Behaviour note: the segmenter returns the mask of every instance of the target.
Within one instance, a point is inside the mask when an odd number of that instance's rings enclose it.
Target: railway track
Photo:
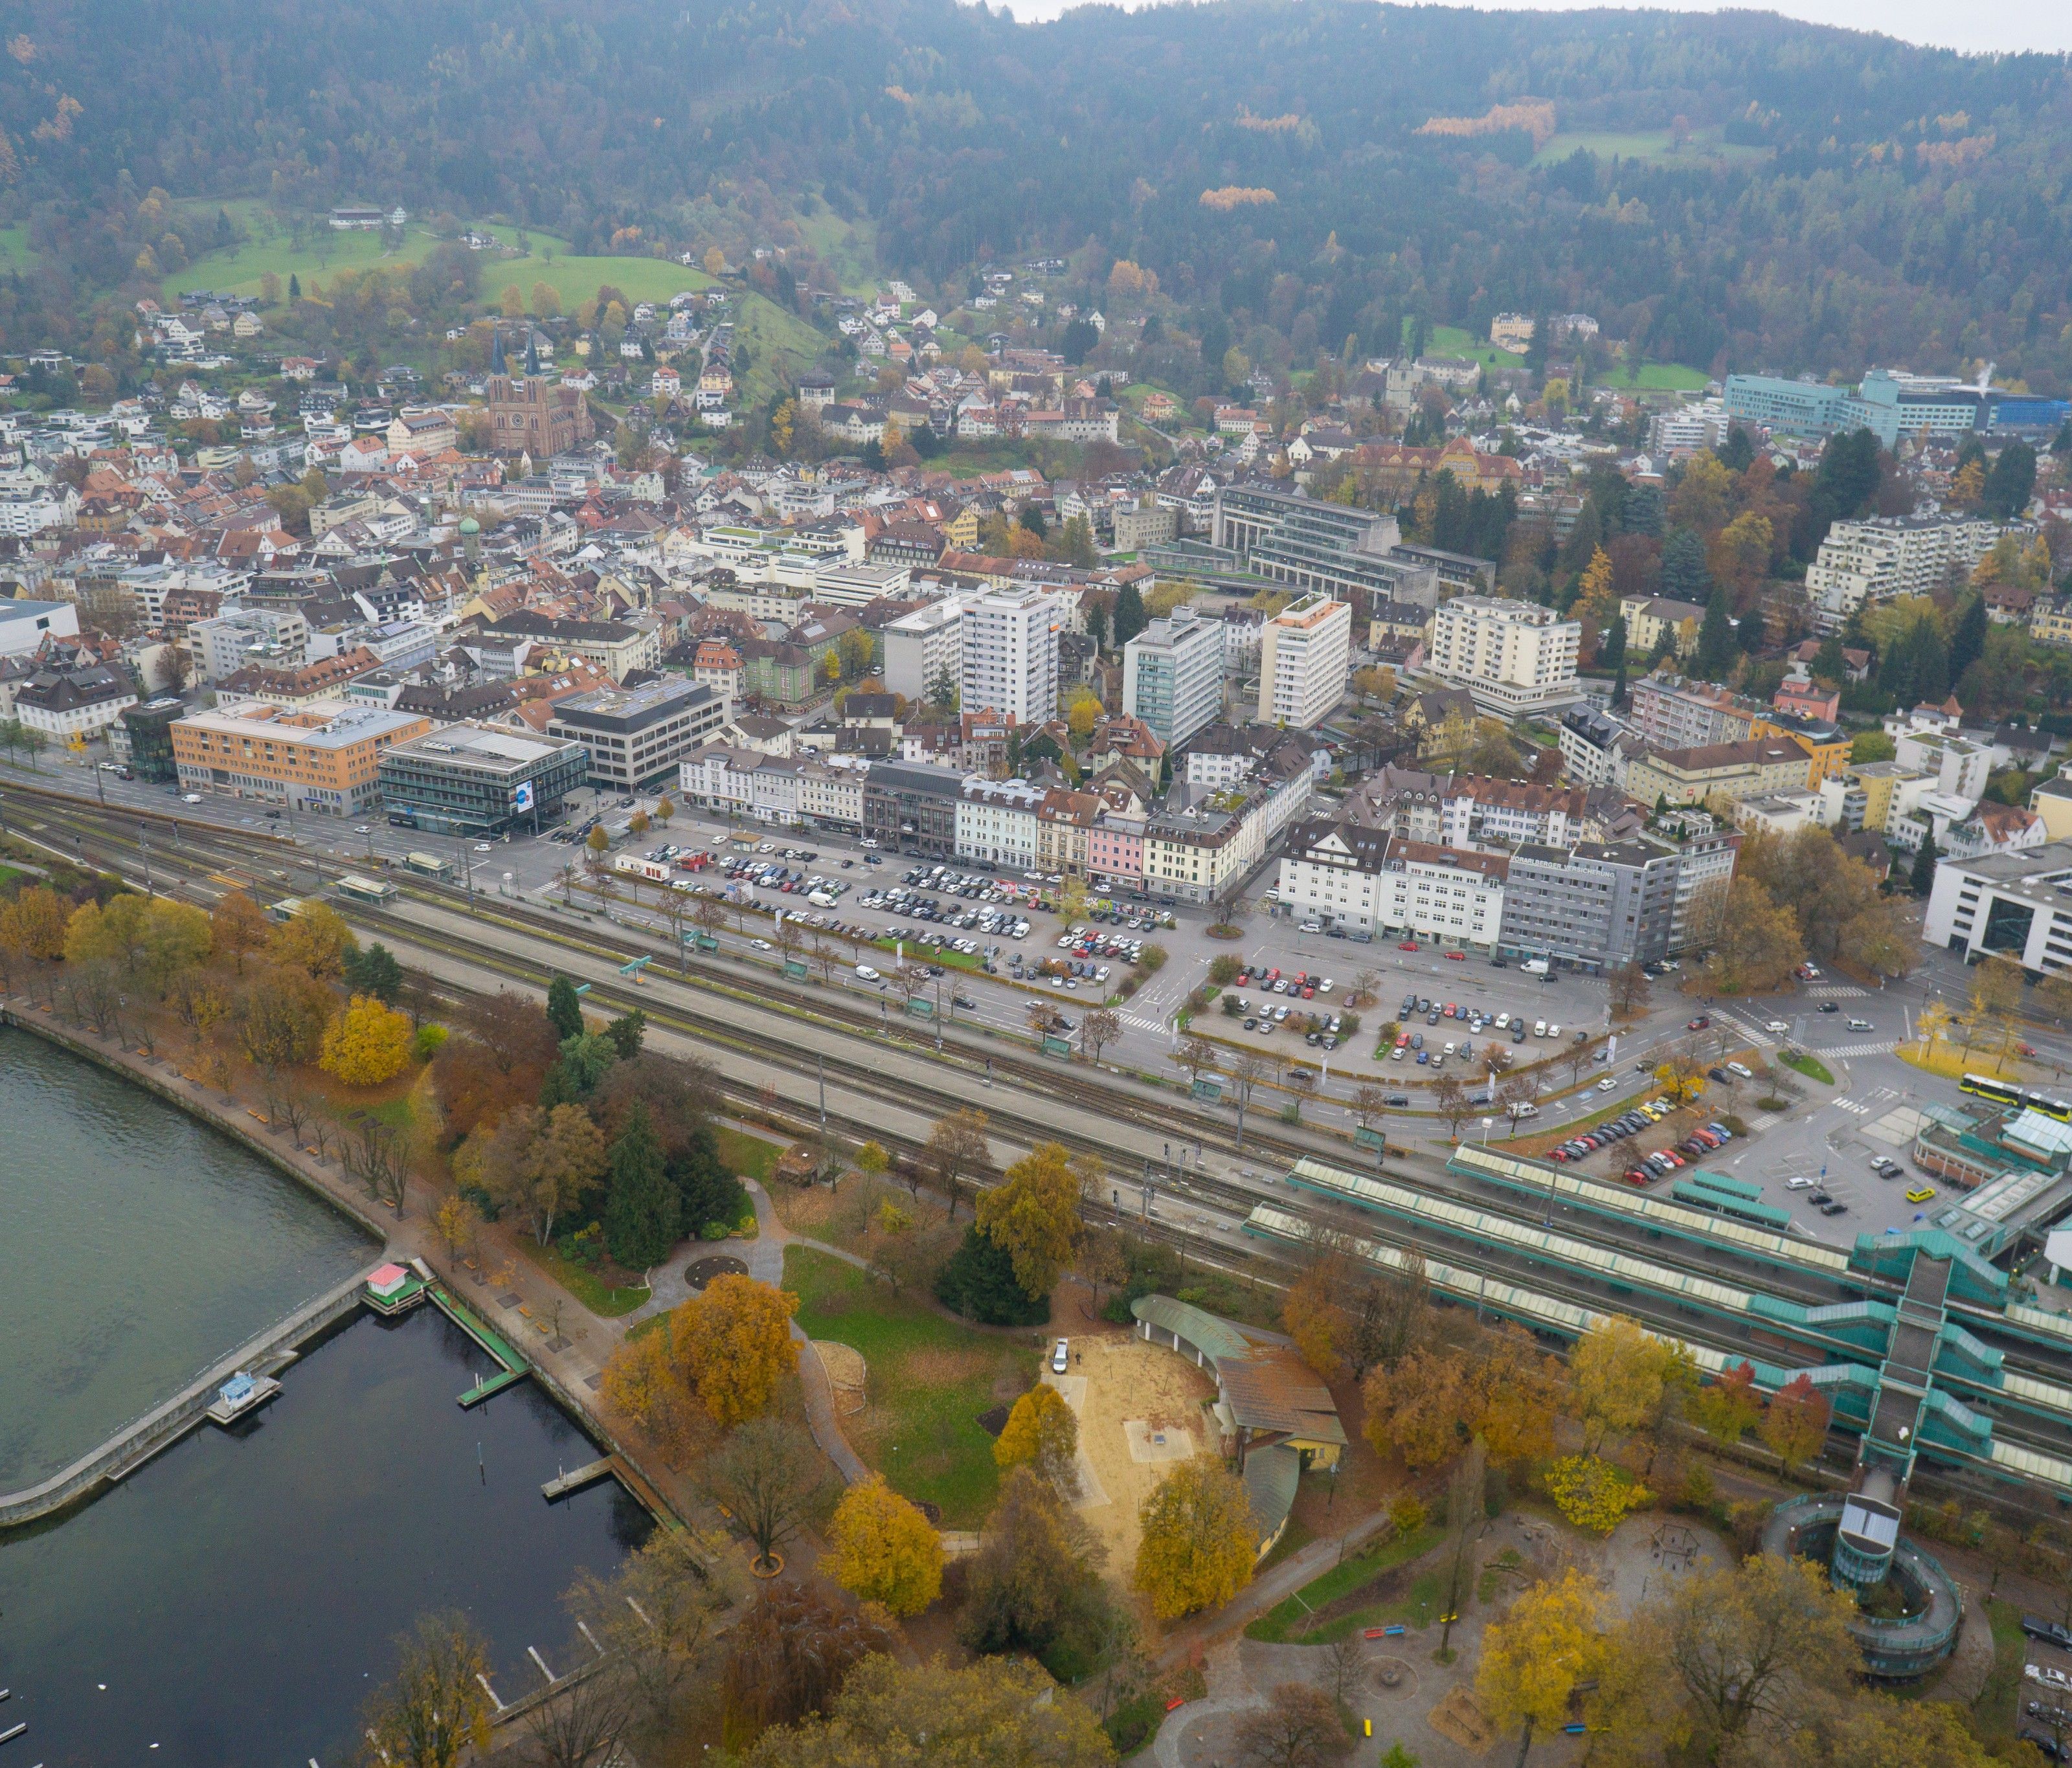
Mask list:
[[[828,1124],[859,1138],[888,1139],[886,1123],[870,1103],[841,1107],[841,1088],[861,1094],[897,1092],[898,1104],[939,1112],[972,1103],[981,1061],[963,1036],[947,1038],[944,1058],[903,1022],[888,1039],[861,1008],[832,993],[786,989],[724,959],[686,978],[657,972],[669,989],[631,985],[615,973],[637,951],[616,923],[606,931],[491,898],[471,915],[452,894],[413,882],[398,885],[413,913],[336,900],[345,918],[395,944],[433,952],[475,973],[542,990],[554,975],[590,966],[588,1000],[602,1009],[644,1011],[655,1025],[797,1079],[835,1082]],[[1283,1287],[1299,1267],[1299,1257],[1265,1241],[1234,1249],[1159,1208],[1207,1211],[1220,1227],[1240,1225],[1262,1200],[1311,1221],[1424,1253],[1467,1273],[1517,1284],[1593,1311],[1623,1313],[1729,1356],[1754,1355],[1794,1368],[1821,1360],[1770,1335],[1711,1318],[1675,1301],[1521,1256],[1496,1253],[1438,1227],[1318,1201],[1276,1186],[1240,1183],[1198,1167],[1157,1163],[1154,1196],[1137,1209],[1120,1199],[1144,1181],[1119,1176],[1114,1200],[1095,1212],[1241,1280]],[[131,834],[97,806],[11,787],[10,828],[53,852],[160,885],[209,901],[236,887],[268,898],[296,894],[296,874],[316,870],[298,849],[270,837],[183,824],[162,813],[121,814],[138,828]],[[1248,1149],[1238,1150],[1230,1127],[1194,1111],[1141,1098],[1011,1050],[989,1051],[995,1088],[984,1103],[1000,1138],[1023,1146],[1045,1139],[1114,1160],[1120,1128],[1270,1165],[1305,1153],[1355,1167],[1343,1142],[1248,1121]],[[1542,1213],[1510,1191],[1417,1170],[1441,1164],[1422,1155],[1390,1165],[1390,1176],[1521,1223],[1538,1223]],[[1717,1276],[1720,1265],[1676,1258],[1642,1233],[1572,1215],[1560,1223],[1564,1235],[1691,1273]],[[1996,1432],[2011,1441],[2058,1455],[2072,1449],[2072,1429],[2011,1411],[1996,1414]],[[1813,1301],[1888,1293],[1885,1285],[1832,1284],[1763,1269],[1761,1286]],[[2047,1379],[2072,1381],[2072,1360],[2021,1347],[2008,1351],[2008,1365]],[[889,1083],[880,1051],[923,1059],[939,1072]],[[813,1051],[783,1033],[809,1027],[834,1037]],[[777,1008],[779,1026],[759,1031],[747,1019]]]

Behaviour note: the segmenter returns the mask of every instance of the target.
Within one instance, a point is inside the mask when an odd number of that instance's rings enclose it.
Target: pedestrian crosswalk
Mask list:
[[[1872,1105],[1853,1099],[1844,1097],[1831,1101],[1839,1108],[1856,1115],[1868,1116],[1874,1108]]]
[[[1823,984],[1812,986],[1807,992],[1815,997],[1844,998],[1867,997],[1872,991],[1860,986],[1844,984]]]
[[[1126,1009],[1120,1012],[1120,1018],[1125,1026],[1133,1029],[1156,1034],[1162,1033],[1166,1028],[1163,1021]]]
[[[1878,1054],[1891,1054],[1896,1050],[1897,1039],[1873,1042],[1814,1047],[1813,1053],[1823,1056],[1836,1056],[1846,1059]]]

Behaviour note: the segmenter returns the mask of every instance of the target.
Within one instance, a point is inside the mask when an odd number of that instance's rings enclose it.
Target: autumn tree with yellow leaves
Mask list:
[[[1074,1482],[1079,1435],[1077,1418],[1058,1388],[1040,1383],[1018,1399],[993,1447],[994,1459],[1003,1471],[1020,1465],[1029,1465],[1062,1487]]]
[[[409,1061],[413,1034],[409,1016],[370,997],[355,995],[324,1031],[319,1066],[348,1086],[376,1086],[401,1072]]]
[[[800,1303],[796,1296],[743,1275],[726,1274],[715,1278],[702,1293],[680,1305],[672,1318],[671,1337],[678,1364],[709,1416],[723,1429],[730,1429],[768,1409],[782,1381],[797,1368],[797,1351],[788,1329]]]
[[[919,1510],[878,1476],[848,1489],[837,1505],[829,1527],[830,1556],[821,1564],[842,1587],[863,1600],[879,1602],[896,1616],[908,1617],[925,1609],[940,1594],[944,1557],[940,1536]]]
[[[1063,1145],[1045,1141],[1007,1169],[1001,1183],[980,1194],[976,1204],[977,1226],[987,1238],[1010,1256],[1017,1284],[1030,1297],[1047,1296],[1077,1248],[1081,1224],[1079,1211],[1081,1185]]]
[[[1252,1581],[1258,1543],[1248,1495],[1241,1482],[1219,1461],[1200,1456],[1182,1463],[1145,1498],[1140,1510],[1140,1541],[1132,1582],[1149,1598],[1155,1615],[1163,1622],[1227,1602]]]
[[[1528,1740],[1533,1730],[1555,1730],[1566,1722],[1572,1694],[1577,1685],[1594,1675],[1602,1659],[1608,1592],[1572,1566],[1559,1580],[1543,1583],[1521,1593],[1506,1615],[1486,1629],[1475,1685],[1476,1699],[1494,1721],[1503,1729],[1523,1728]]]

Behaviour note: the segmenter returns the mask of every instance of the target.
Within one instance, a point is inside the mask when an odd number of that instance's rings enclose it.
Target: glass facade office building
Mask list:
[[[562,801],[569,791],[584,783],[590,763],[581,743],[520,730],[457,723],[388,748],[380,759],[378,783],[392,824],[447,835],[488,835],[516,828],[536,831],[558,818]]]

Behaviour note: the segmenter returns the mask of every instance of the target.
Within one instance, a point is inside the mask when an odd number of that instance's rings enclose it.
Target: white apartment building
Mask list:
[[[1304,596],[1264,623],[1260,630],[1260,689],[1257,714],[1260,722],[1304,730],[1312,729],[1334,710],[1345,694],[1350,669],[1352,607],[1322,591]]]
[[[926,701],[934,684],[944,678],[954,684],[960,683],[964,642],[964,604],[955,597],[934,602],[886,624],[882,632],[883,658],[882,677],[887,689],[911,701]]]
[[[1358,931],[1400,931],[1488,948],[1500,932],[1507,855],[1459,852],[1414,841],[1362,825],[1318,819],[1295,829],[1279,865],[1279,906],[1299,921],[1312,920]]]
[[[1807,571],[1806,586],[1816,631],[1836,631],[1859,607],[1906,596],[1928,594],[1942,587],[1953,572],[1969,573],[1991,549],[2001,531],[2000,524],[1980,517],[1933,516],[1878,518],[1836,523]]]
[[[833,563],[822,562],[815,578],[815,600],[820,603],[847,609],[860,608],[878,598],[904,596],[911,586],[911,570],[905,565],[849,562],[845,558]]]
[[[992,782],[972,779],[966,781],[956,811],[956,849],[958,858],[986,861],[1009,870],[1034,870],[1042,834],[1039,813],[1046,796],[1046,789],[1019,779]]]
[[[1223,622],[1202,619],[1193,608],[1183,606],[1149,624],[1125,645],[1124,661],[1124,712],[1144,721],[1169,750],[1180,747],[1216,719],[1221,710],[1224,657]]]
[[[302,614],[294,607],[247,606],[229,609],[213,619],[192,623],[187,634],[198,680],[204,685],[214,684],[250,664],[273,668],[296,668],[310,661],[310,628]]]
[[[1448,685],[1466,688],[1480,709],[1507,719],[1572,703],[1580,697],[1576,676],[1581,623],[1560,619],[1552,608],[1507,598],[1462,594],[1440,604],[1433,616],[1429,668]]]
[[[800,820],[809,826],[860,831],[862,824],[865,767],[848,758],[837,758],[824,760],[808,760],[799,764],[796,804]]]
[[[1040,590],[1022,587],[992,591],[970,602],[965,608],[960,677],[960,708],[971,713],[990,709],[1019,724],[1041,723],[1055,714],[1059,685],[1060,608],[1055,599]]]

